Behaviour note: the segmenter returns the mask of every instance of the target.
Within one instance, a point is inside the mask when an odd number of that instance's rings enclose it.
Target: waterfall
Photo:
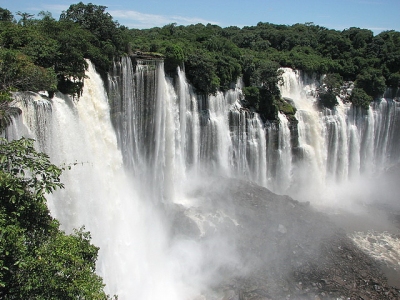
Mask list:
[[[123,167],[123,156],[117,145],[117,137],[112,126],[106,94],[101,80],[90,63],[84,90],[81,98],[76,101],[66,96],[58,95],[50,101],[44,99],[39,95],[30,95],[20,107],[23,111],[21,120],[29,129],[29,136],[37,139],[39,148],[49,154],[52,162],[58,165],[71,165],[71,170],[63,172],[62,181],[67,188],[48,197],[50,209],[53,215],[60,220],[63,229],[68,232],[83,225],[91,232],[93,243],[100,247],[97,269],[107,285],[105,290],[111,294],[117,293],[121,299],[128,299],[133,295],[139,299],[183,299],[183,295],[170,265],[172,263],[167,256],[167,233],[160,213],[154,206],[148,205],[141,197],[140,182],[135,183]],[[40,124],[38,120],[46,121],[46,139],[36,133],[43,128],[44,124]]]
[[[320,112],[315,107],[315,99],[313,95],[316,81],[301,77],[299,72],[296,72],[290,69],[284,69],[283,78],[285,84],[281,89],[281,93],[283,97],[291,98],[294,102],[297,111],[295,116],[298,121],[298,141],[301,159],[299,159],[293,167],[293,173],[292,178],[296,178],[291,187],[291,194],[296,194],[302,198],[311,195],[316,195],[321,193],[320,188],[324,186],[324,181],[327,171],[326,167],[327,153],[325,138],[326,135]],[[303,187],[307,187],[306,192]]]
[[[182,181],[193,172],[211,173],[229,177],[233,175],[250,179],[262,185],[266,185],[266,147],[264,127],[258,115],[243,108],[240,103],[243,98],[239,82],[236,88],[225,93],[219,92],[208,97],[198,96],[187,82],[184,72],[178,68],[176,80],[164,76],[163,61],[138,61],[134,68],[127,57],[116,63],[113,74],[109,78],[109,89],[111,108],[111,114],[126,165],[131,166],[135,174],[141,174],[151,185],[164,186],[158,193],[158,198],[166,198],[166,189],[174,189],[168,197],[174,200],[174,193],[179,193],[179,188],[173,186]]]
[[[178,67],[178,95],[179,107],[180,137],[180,142],[179,146],[182,152],[182,162],[187,168],[191,169],[196,173],[199,166],[200,144],[200,125],[197,95],[193,92],[191,87],[186,80],[185,73]]]
[[[308,78],[297,71],[285,68],[283,76],[285,84],[281,88],[282,96],[291,98],[297,110],[298,129],[300,158],[294,159],[292,181],[288,190],[289,194],[305,199],[320,201],[325,198],[330,201],[337,196],[337,190],[342,188],[347,189],[349,180],[354,182],[370,178],[374,174],[378,174],[398,161],[398,152],[394,149],[398,142],[394,132],[400,128],[396,116],[400,108],[399,103],[391,99],[382,99],[372,104],[368,110],[354,107],[350,104],[341,102],[333,109],[320,109],[317,104],[316,89],[319,81],[314,78]]]
[[[315,95],[318,79],[305,77],[299,72],[284,68],[284,84],[281,88],[282,96],[291,98],[296,108],[297,126],[293,126],[283,113],[278,113],[278,121],[264,124],[257,113],[242,105],[243,95],[240,80],[231,90],[207,96],[199,95],[187,81],[184,70],[178,68],[174,79],[165,74],[162,60],[132,60],[128,56],[115,63],[105,85],[90,62],[82,97],[75,99],[59,94],[51,100],[41,95],[32,93],[15,93],[15,102],[23,112],[19,118],[15,118],[3,135],[9,139],[24,136],[35,138],[38,149],[49,154],[52,162],[58,165],[71,166],[71,170],[63,173],[62,181],[67,188],[48,197],[51,213],[61,221],[62,228],[68,232],[83,225],[91,232],[94,244],[100,247],[97,271],[105,280],[107,293],[119,295],[119,299],[194,299],[210,286],[218,283],[219,272],[233,272],[233,266],[240,268],[236,253],[235,243],[220,234],[215,228],[225,220],[237,225],[228,210],[209,215],[202,215],[202,206],[211,205],[202,196],[202,188],[223,178],[237,178],[253,182],[281,194],[287,194],[299,200],[332,201],[340,195],[347,199],[346,189],[349,183],[375,174],[397,162],[400,143],[398,114],[400,105],[391,99],[383,99],[365,110],[341,102],[333,109],[318,109]],[[188,218],[198,226],[194,229],[186,224],[176,225],[183,217]],[[189,239],[178,230],[191,230],[199,236],[195,239]]]
[[[397,159],[399,142],[396,132],[399,128],[399,114],[400,108],[397,102],[387,99],[381,99],[381,101],[373,104],[373,112],[375,116],[375,128],[374,128],[376,137],[375,140],[374,155],[376,158],[375,165],[383,167],[390,165],[393,161]]]
[[[293,159],[291,145],[291,134],[286,116],[279,112],[278,115],[279,120],[278,137],[278,148],[277,146],[278,155],[276,158],[276,173],[273,177],[274,187],[271,188],[276,192],[283,194],[287,192],[289,188],[292,181],[292,161]]]

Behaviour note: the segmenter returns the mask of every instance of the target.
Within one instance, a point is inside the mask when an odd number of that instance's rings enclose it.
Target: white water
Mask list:
[[[205,98],[195,94],[187,82],[183,71],[179,70],[175,81],[165,76],[161,62],[140,61],[135,68],[129,59],[123,58],[109,77],[108,83],[111,97],[107,98],[101,79],[90,64],[82,97],[77,102],[60,95],[49,102],[38,95],[20,105],[23,110],[22,120],[16,119],[7,132],[8,137],[18,138],[23,135],[36,138],[39,149],[47,152],[55,164],[75,164],[62,177],[67,188],[49,198],[50,209],[67,231],[83,225],[92,233],[93,243],[100,247],[98,271],[107,284],[106,291],[124,299],[192,299],[217,282],[219,268],[237,265],[235,247],[219,236],[217,240],[205,237],[206,228],[211,228],[222,218],[232,219],[227,212],[221,211],[215,216],[203,217],[196,207],[200,204],[192,193],[212,176],[235,177],[253,181],[278,193],[291,195],[297,199],[324,202],[347,201],[350,197],[361,198],[366,195],[357,191],[358,183],[398,160],[396,148],[399,144],[395,132],[399,130],[397,119],[398,105],[390,100],[383,100],[365,112],[342,103],[333,110],[318,111],[315,107],[315,79],[307,80],[291,70],[285,69],[285,85],[282,89],[283,96],[292,98],[297,108],[299,144],[297,149],[293,149],[288,119],[279,113],[279,124],[268,124],[265,128],[257,114],[242,108],[239,102],[242,97],[240,85],[230,91]],[[179,236],[171,237],[173,226],[169,207],[184,206],[186,216],[195,221],[199,228],[199,240],[189,240]]]
[[[290,69],[284,69],[284,78],[285,84],[281,89],[282,96],[292,99],[297,109],[296,116],[298,120],[299,148],[303,158],[294,162],[292,180],[288,192],[297,198],[331,205],[340,198],[347,198],[347,202],[353,190],[355,197],[361,198],[367,195],[371,186],[368,181],[390,166],[398,162],[399,153],[395,150],[397,143],[394,132],[400,128],[396,117],[400,108],[399,104],[392,100],[384,99],[370,107],[368,111],[340,102],[333,110],[317,108],[316,88],[318,84],[318,80],[308,78]],[[363,191],[359,191],[360,185],[365,185]]]
[[[130,60],[123,59],[115,68],[114,75],[109,78],[112,101],[112,112],[114,125],[118,134],[120,146],[128,165],[132,164],[132,168],[135,174],[152,173],[145,177],[150,184],[156,181],[158,186],[164,186],[157,196],[164,199],[168,194],[164,189],[173,187],[168,199],[176,199],[175,193],[180,193],[177,185],[190,175],[207,172],[229,177],[233,175],[253,180],[264,186],[266,182],[266,146],[264,128],[258,115],[242,109],[239,100],[243,97],[240,87],[229,91],[204,98],[195,94],[187,82],[183,71],[179,69],[175,88],[170,79],[165,77],[162,62],[148,61],[140,61],[135,72],[130,71]]]
[[[356,243],[360,248],[376,259],[380,261],[388,264],[388,266],[392,267],[396,270],[400,270],[400,243],[399,238],[395,235],[388,232],[383,232],[369,231],[367,232],[354,232],[351,237]]]
[[[285,193],[289,190],[290,184],[293,180],[292,167],[292,151],[290,141],[291,137],[291,133],[289,129],[289,125],[286,116],[279,112],[278,115],[279,121],[280,123],[278,133],[278,151],[279,155],[277,159],[277,166],[276,168],[277,172],[273,181],[275,185],[274,191],[281,194]]]
[[[54,164],[72,164],[72,170],[64,172],[62,180],[67,188],[56,193],[49,198],[49,205],[54,216],[60,220],[63,228],[68,232],[83,225],[92,233],[93,243],[100,247],[98,270],[107,285],[106,289],[109,294],[117,293],[121,299],[130,299],[134,294],[136,299],[183,299],[185,289],[177,286],[176,282],[181,282],[175,278],[172,266],[175,262],[171,260],[166,251],[167,234],[158,210],[139,198],[137,183],[129,179],[123,167],[122,155],[117,146],[117,139],[111,124],[107,98],[101,79],[90,64],[82,97],[76,103],[67,97],[55,97],[51,104],[42,100],[38,95],[33,97],[38,109],[24,109],[23,122],[33,129],[43,128],[43,124],[34,124],[33,120],[43,120],[37,115],[52,108],[50,117],[44,118],[49,135],[43,140],[31,130],[30,136],[37,138],[40,145],[42,141]]]

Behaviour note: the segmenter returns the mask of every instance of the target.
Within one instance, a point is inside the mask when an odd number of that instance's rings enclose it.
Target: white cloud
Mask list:
[[[67,10],[69,7],[69,5],[53,4],[47,4],[42,6],[44,7],[44,8],[49,10],[52,11],[60,11],[60,12],[64,10]]]
[[[53,17],[58,18],[62,11],[64,11],[68,9],[69,7],[69,5],[53,4],[45,4],[38,8],[37,7],[33,10],[40,11],[48,11],[52,13]]]
[[[117,10],[109,10],[108,12],[112,15],[114,20],[118,20],[119,23],[124,25],[130,28],[137,28],[141,29],[144,28],[161,27],[168,24],[175,23],[179,25],[187,25],[200,23],[207,24],[209,23],[214,24],[219,24],[216,22],[207,20],[199,18],[194,18],[178,16],[170,16],[150,14],[141,13],[136,11],[128,10],[129,11]]]

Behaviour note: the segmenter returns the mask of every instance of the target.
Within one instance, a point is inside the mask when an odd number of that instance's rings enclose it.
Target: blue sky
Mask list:
[[[85,3],[107,6],[107,11],[121,24],[131,28],[149,28],[157,26],[161,27],[167,24],[174,23],[185,25],[200,23],[210,23],[225,27],[233,25],[241,27],[255,25],[259,22],[269,22],[275,24],[282,24],[291,25],[297,23],[313,22],[318,25],[333,29],[341,30],[351,27],[369,28],[376,34],[384,30],[395,30],[400,31],[400,0],[282,0],[233,0],[229,1],[213,0],[179,0],[175,1],[155,0],[93,0]],[[80,1],[46,0],[42,1],[22,0],[0,0],[0,7],[8,9],[15,15],[18,11],[36,14],[42,11],[49,11],[57,19],[62,11],[67,9],[69,5],[78,3]]]

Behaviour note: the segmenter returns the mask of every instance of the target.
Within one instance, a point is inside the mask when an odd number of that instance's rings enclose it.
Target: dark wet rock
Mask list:
[[[211,237],[227,239],[239,258],[237,266],[228,266],[219,273],[221,280],[217,281],[212,288],[219,296],[209,296],[205,299],[230,299],[234,300],[277,299],[400,299],[399,290],[389,286],[377,263],[358,248],[343,230],[330,221],[326,215],[313,209],[308,203],[301,203],[287,196],[279,196],[264,188],[244,181],[218,178],[205,183],[200,187],[192,191],[193,195],[198,201],[198,206],[186,208],[190,213],[180,208],[176,225],[181,224],[191,230],[175,229],[175,233],[205,240]],[[192,226],[199,226],[199,221],[192,218],[193,214],[202,217],[202,221],[212,226],[204,226],[196,231]]]

